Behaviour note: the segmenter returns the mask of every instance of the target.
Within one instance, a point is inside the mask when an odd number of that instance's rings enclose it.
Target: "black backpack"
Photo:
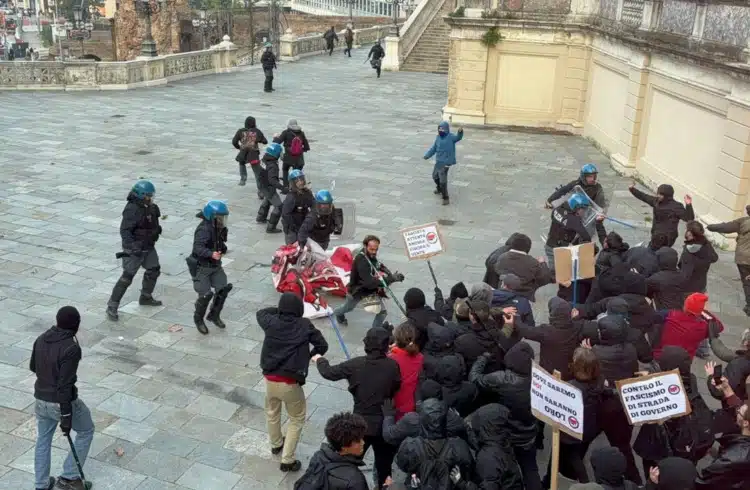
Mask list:
[[[675,419],[666,423],[670,437],[669,438],[672,455],[696,462],[705,456],[716,438],[713,429],[713,414],[699,393],[689,395],[689,400],[692,410],[689,415]]]
[[[321,465],[317,465],[313,468],[308,467],[308,468],[304,475],[297,480],[294,485],[294,490],[329,490],[329,472],[339,467],[348,466],[348,464],[339,462],[340,463],[329,463]]]
[[[419,488],[423,490],[447,490],[454,487],[450,479],[450,469],[443,458],[445,451],[448,446],[448,439],[442,439],[440,440],[424,440],[425,458],[419,470]]]

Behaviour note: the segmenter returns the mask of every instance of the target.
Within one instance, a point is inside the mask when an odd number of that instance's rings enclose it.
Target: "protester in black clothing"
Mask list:
[[[485,353],[492,353],[492,358],[484,362],[490,372],[503,368],[503,357],[506,350],[510,348],[511,342],[505,337],[497,324],[490,316],[490,309],[487,303],[479,301],[471,301],[471,307],[474,312],[470,314],[471,322],[471,331],[458,337],[454,343],[455,353],[463,357],[467,369],[470,370],[476,361]]]
[[[602,447],[592,451],[590,459],[594,477],[594,481],[598,484],[605,490],[637,490],[640,488],[634,483],[625,479],[625,473],[627,465],[625,456],[617,448],[611,447]]]
[[[305,490],[313,488],[321,488],[318,484],[323,483],[323,488],[330,490],[370,490],[367,481],[360,469],[364,464],[362,457],[364,453],[365,443],[364,439],[368,427],[367,423],[360,415],[344,412],[332,416],[326,423],[325,429],[326,443],[321,444],[321,448],[312,456],[304,475],[294,485],[295,490]]]
[[[145,269],[139,301],[139,305],[150,306],[159,306],[163,303],[153,298],[153,294],[160,271],[159,257],[155,248],[156,243],[161,235],[162,229],[159,223],[160,209],[153,201],[155,193],[155,186],[148,180],[139,180],[133,186],[127,197],[127,203],[123,209],[120,230],[122,246],[122,266],[123,272],[113,288],[110,298],[107,305],[106,314],[110,320],[115,321],[119,319],[118,311],[119,303],[141,267]]]
[[[334,25],[329,30],[324,33],[323,37],[326,42],[326,48],[329,52],[329,56],[332,54],[334,47],[334,41],[338,43],[338,37],[335,31]]]
[[[273,85],[273,70],[277,68],[276,62],[276,58],[272,51],[272,44],[267,42],[265,45],[265,50],[261,57],[261,64],[265,75],[264,92],[274,92]]]
[[[595,265],[597,276],[603,272],[617,265],[625,262],[625,255],[629,248],[629,244],[624,242],[621,236],[615,232],[610,232],[604,240],[602,251],[598,254]]]
[[[531,301],[535,301],[535,294],[537,289],[553,282],[553,275],[544,257],[535,258],[529,255],[532,243],[528,236],[521,234],[514,234],[510,241],[510,250],[497,257],[494,263],[494,274],[499,280],[494,284],[489,283],[493,288],[498,289],[502,276],[511,274],[519,278],[519,286],[513,290]]]
[[[679,268],[683,275],[685,291],[689,294],[695,292],[705,292],[707,287],[707,277],[710,265],[718,261],[718,256],[714,249],[712,244],[706,239],[703,225],[697,221],[689,221],[686,228],[683,250],[679,262]]]
[[[748,474],[750,474],[750,409],[747,402],[736,410],[736,423],[740,430],[739,434],[723,435],[719,440],[719,449],[717,457],[701,471],[696,481],[696,490],[746,490],[748,486]],[[659,467],[661,472],[661,463]]]
[[[445,356],[439,361],[436,380],[442,387],[442,399],[448,408],[455,409],[462,417],[466,417],[473,410],[478,391],[476,385],[468,381],[464,381],[466,376],[464,363],[459,356]]]
[[[404,306],[406,310],[406,315],[417,330],[417,338],[416,342],[421,351],[425,346],[427,342],[427,328],[430,323],[436,323],[439,325],[445,325],[445,321],[439,313],[430,307],[426,305],[426,298],[424,292],[418,288],[410,288],[404,295]]]
[[[333,381],[346,379],[349,385],[348,389],[354,400],[353,412],[364,417],[369,425],[365,437],[365,453],[368,447],[373,447],[379,489],[391,474],[391,467],[396,448],[385,442],[382,435],[383,414],[382,409],[383,402],[387,399],[392,399],[400,387],[401,377],[399,367],[396,361],[387,357],[390,335],[384,328],[374,327],[368,330],[364,339],[365,356],[356,357],[332,367],[325,358],[318,356],[312,358],[317,364],[318,371],[323,378]]]
[[[256,218],[256,223],[263,224],[267,224],[266,233],[279,233],[283,231],[277,227],[282,215],[282,203],[278,193],[287,194],[289,191],[288,187],[281,181],[279,174],[279,166],[278,161],[280,157],[282,149],[278,143],[271,143],[266,148],[259,167],[258,177],[261,183],[261,187],[264,199],[259,208]]]
[[[273,454],[281,453],[281,471],[297,471],[301,464],[294,456],[306,417],[306,406],[305,395],[302,388],[306,380],[311,357],[317,355],[324,355],[328,349],[328,344],[319,330],[307,319],[303,318],[304,307],[301,297],[288,292],[281,295],[278,306],[261,309],[256,314],[257,323],[265,333],[260,358],[260,364],[266,383],[265,414]],[[285,438],[282,434],[281,423],[281,405],[283,401],[289,417]]]
[[[504,405],[493,403],[481,407],[469,417],[471,426],[478,444],[476,456],[476,467],[473,481],[465,479],[459,469],[452,471],[451,477],[458,490],[524,490],[524,481],[512,447],[510,443],[510,411]]]
[[[684,301],[688,294],[684,287],[684,278],[682,272],[678,270],[678,254],[673,248],[664,247],[656,252],[659,267],[659,271],[651,276],[646,280],[647,288],[647,296],[653,300],[655,309],[660,310],[682,310]]]
[[[530,395],[532,362],[534,358],[534,352],[529,344],[522,341],[513,346],[504,356],[505,370],[497,370],[484,375],[486,365],[490,358],[489,354],[481,355],[473,365],[469,374],[469,380],[477,385],[481,393],[486,394],[488,399],[506,406],[510,411],[510,441],[514,449],[516,458],[521,468],[527,490],[538,490],[542,489],[536,458],[536,440],[538,427],[536,419],[531,412],[531,400]]]
[[[672,248],[679,234],[678,227],[680,220],[688,222],[695,219],[692,203],[692,198],[688,195],[684,196],[685,205],[679,202],[674,200],[674,189],[671,185],[663,184],[658,186],[656,196],[647,194],[637,189],[634,181],[629,187],[630,193],[635,197],[653,208],[653,219],[651,231],[652,237],[656,235],[666,235],[668,239],[666,245]]]
[[[517,237],[524,236],[519,233],[513,233],[506,241],[503,245],[501,245],[490,254],[485,261],[485,274],[483,280],[483,282],[489,285],[493,288],[497,288],[499,285],[499,277],[495,270],[495,265],[499,257],[510,250],[512,244]]]
[[[435,381],[427,379],[422,381],[418,387],[417,396],[416,411],[405,414],[399,421],[395,422],[396,410],[391,400],[386,400],[383,405],[383,438],[390,444],[397,448],[407,437],[416,437],[420,435],[420,421],[422,402],[429,399],[442,400],[443,387]],[[465,422],[455,410],[448,410],[446,417],[446,432],[449,437],[460,437],[468,440],[467,426]]]
[[[723,369],[723,374],[727,379],[729,385],[737,396],[742,400],[748,399],[748,395],[746,381],[750,373],[750,329],[745,329],[742,334],[740,341],[741,349],[735,352],[735,357],[726,364]],[[707,380],[709,391],[713,397],[720,400],[724,400],[724,394],[711,384],[709,376]]]
[[[374,303],[379,303],[379,309],[373,321],[373,327],[382,326],[387,314],[383,300],[385,294],[382,290],[382,282],[389,284],[404,281],[404,275],[397,272],[392,274],[377,258],[377,254],[380,244],[380,239],[373,235],[368,235],[364,238],[362,251],[356,254],[353,260],[349,283],[347,287],[347,295],[345,303],[333,312],[338,323],[342,325],[348,324],[345,314],[351,311],[365,298]]]
[[[436,380],[442,359],[449,357],[454,357],[458,358],[462,365],[462,369],[465,370],[461,356],[455,353],[454,342],[456,338],[456,333],[447,326],[442,326],[435,323],[430,323],[427,328],[427,342],[422,353],[424,358],[422,374],[423,378]],[[463,372],[462,376],[462,380],[467,373]]]
[[[450,294],[448,300],[444,299],[442,291],[439,287],[436,287],[434,291],[435,295],[434,300],[434,309],[439,313],[441,317],[447,320],[451,320],[453,317],[455,303],[457,299],[468,298],[468,290],[463,282],[458,282],[450,289]]]
[[[697,471],[694,463],[688,460],[677,457],[668,457],[660,462],[657,469],[653,470],[647,478],[649,480],[643,490],[696,490],[699,488],[696,483]],[[702,490],[724,490],[728,488],[721,486],[716,488],[712,487],[703,488]],[[743,489],[747,487],[736,487],[728,490]]]
[[[368,54],[367,60],[370,60],[371,67],[376,70],[377,78],[380,78],[381,72],[382,59],[385,55],[385,51],[381,45],[381,41],[377,40],[376,44],[373,46]]]
[[[256,127],[256,121],[254,117],[248,116],[245,120],[244,127],[237,130],[232,140],[232,145],[239,150],[235,160],[239,163],[240,177],[239,186],[245,186],[247,178],[247,170],[246,165],[250,164],[255,176],[259,197],[262,198],[261,189],[261,184],[258,178],[258,170],[255,169],[260,162],[260,144],[269,144],[261,130]]]
[[[629,248],[626,254],[626,262],[629,269],[634,269],[640,274],[648,278],[655,273],[659,271],[658,259],[656,255],[657,251],[664,247],[668,247],[669,237],[664,234],[652,235],[648,244]]]
[[[288,188],[288,175],[291,168],[302,170],[305,164],[304,157],[304,153],[310,151],[309,143],[304,132],[301,128],[296,119],[289,119],[287,122],[287,128],[273,138],[273,142],[281,144],[284,149],[282,173],[284,186]]]
[[[64,435],[70,437],[71,428],[76,433],[74,445],[80,465],[84,465],[94,436],[95,427],[89,409],[79,397],[76,385],[77,379],[77,371],[82,355],[81,348],[76,338],[81,320],[78,310],[70,305],[57,310],[56,324],[38,337],[33,344],[29,365],[29,369],[36,374],[34,389],[37,438],[35,450],[35,489],[40,490],[52,490],[52,487],[67,490],[90,490],[91,482],[87,481],[85,487],[70,453],[64,462],[62,475],[56,480],[50,476],[51,447],[58,423]]]
[[[452,322],[448,322],[447,325],[451,330],[455,332],[455,337],[457,338],[461,335],[471,332],[473,330],[470,312],[466,299],[458,299],[454,305],[454,319]]]
[[[346,48],[343,53],[349,57],[350,57],[354,39],[354,34],[351,25],[347,25],[346,32],[345,30],[344,39],[346,44]]]
[[[453,467],[458,467],[461,473],[470,479],[473,474],[474,460],[470,447],[466,441],[457,437],[451,437],[447,431],[447,424],[448,410],[442,401],[432,398],[422,402],[420,409],[420,436],[408,438],[402,442],[396,455],[396,462],[400,470],[407,474],[407,486],[411,481],[413,475],[420,482],[423,488],[435,488],[448,489],[455,488],[450,479],[450,472]]]

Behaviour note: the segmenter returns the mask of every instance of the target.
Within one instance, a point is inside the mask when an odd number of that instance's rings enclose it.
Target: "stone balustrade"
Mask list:
[[[326,44],[322,34],[317,34],[302,36],[297,36],[289,28],[280,40],[280,61],[296,61],[304,57],[321,54],[325,50]],[[353,45],[357,47],[370,44],[374,44],[377,40],[382,39],[388,32],[391,26],[377,26],[360,29],[354,29],[354,40]],[[340,43],[334,48],[338,50],[342,49],[346,46],[343,40],[343,31],[339,35]]]
[[[302,12],[319,15],[349,15],[350,11],[350,1],[352,3],[351,8],[353,16],[362,16],[393,17],[393,11],[394,5],[391,1],[378,0],[291,0],[290,5],[292,9]],[[402,8],[399,11],[399,18],[405,18],[408,16],[406,9]]]
[[[401,65],[417,43],[427,28],[443,7],[446,0],[423,0],[405,22],[397,37],[393,32],[386,38],[385,49],[386,55],[382,65],[383,69],[389,71],[398,71]]]
[[[18,61],[0,62],[0,90],[121,90],[147,86],[162,85],[171,81],[209,74],[231,72],[242,68],[238,66],[237,55],[237,48],[228,36],[224,36],[223,42],[207,50],[145,58],[122,62],[92,62],[86,61],[36,62]]]

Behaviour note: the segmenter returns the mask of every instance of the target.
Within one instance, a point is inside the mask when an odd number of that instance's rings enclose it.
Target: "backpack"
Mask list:
[[[258,151],[257,136],[255,132],[251,130],[246,130],[243,135],[240,141],[240,148],[245,151],[250,150]]]
[[[294,157],[298,157],[302,155],[304,151],[304,145],[302,140],[299,135],[295,135],[291,142],[289,149],[289,154]]]
[[[700,394],[696,393],[688,396],[692,409],[691,414],[674,420],[674,425],[667,423],[669,427],[672,455],[695,462],[704,457],[716,438],[713,431],[713,415]]]
[[[421,466],[419,470],[419,475],[420,489],[429,490],[443,490],[453,487],[449,474],[451,470],[443,459],[445,451],[448,446],[448,439],[440,440],[425,440],[424,444],[426,460]],[[448,485],[446,488],[446,481]]]
[[[321,465],[317,465],[311,472],[311,468],[308,468],[304,475],[297,480],[294,485],[294,490],[329,490],[329,483],[328,474],[333,470],[339,467],[347,466],[347,463],[328,463]]]

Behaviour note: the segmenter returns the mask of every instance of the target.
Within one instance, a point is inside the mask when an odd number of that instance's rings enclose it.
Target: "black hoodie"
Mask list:
[[[479,446],[476,455],[476,473],[474,481],[463,480],[459,482],[458,488],[462,490],[524,490],[523,476],[511,446],[509,436],[510,428],[509,424],[510,412],[506,406],[494,403],[483,406],[470,416],[470,425],[474,433]]]
[[[317,354],[324,355],[328,349],[327,342],[319,330],[308,319],[303,318],[304,308],[301,298],[292,293],[283,293],[280,299],[278,308],[272,307],[261,309],[255,314],[258,324],[264,332],[264,337],[260,359],[260,364],[264,375],[280,376],[294,380],[300,385],[304,385],[307,375],[311,357]]]
[[[659,271],[651,276],[647,280],[647,296],[653,299],[657,310],[682,310],[687,293],[684,286],[684,278],[682,273],[678,269],[678,255],[676,251],[671,248],[664,247],[656,252],[659,267]]]
[[[459,356],[445,356],[439,362],[436,380],[442,385],[442,400],[449,408],[453,408],[463,417],[467,416],[474,407],[474,402],[478,393],[477,387],[471,382],[465,381],[465,368],[461,359]]]
[[[461,359],[460,356],[456,356],[454,348],[454,333],[450,328],[434,323],[430,323],[427,328],[427,334],[428,340],[422,353],[424,358],[422,375],[428,379],[437,379],[437,376],[440,360],[447,356],[455,356]]]
[[[712,487],[713,486],[701,487],[696,485],[697,470],[695,464],[686,459],[675,457],[668,457],[658,463],[659,473],[659,483],[654,486],[646,487],[658,490],[691,490],[701,488],[715,490],[726,490],[745,489],[748,487],[737,487],[733,488],[724,486]],[[745,474],[743,480],[747,481]]]
[[[596,261],[596,270],[597,276],[603,272],[617,265],[625,262],[626,258],[626,254],[629,249],[629,244],[622,241],[622,238],[617,234],[613,232],[607,235],[606,241],[607,247],[602,249],[598,255]]]
[[[281,132],[278,136],[273,139],[273,142],[282,144],[285,149],[283,159],[285,165],[300,169],[304,166],[304,153],[310,151],[310,146],[305,134],[301,129],[293,130],[287,128]],[[291,144],[295,137],[299,137],[301,139],[303,146],[303,153],[298,156],[292,156],[290,153]]]
[[[488,319],[483,326],[478,323],[472,324],[472,328],[471,332],[461,335],[455,340],[454,344],[455,352],[463,357],[467,368],[470,370],[475,361],[484,353],[489,353],[493,354],[492,359],[486,363],[488,371],[498,370],[503,367],[503,354],[505,349],[510,347],[511,342],[505,342],[507,340],[502,333],[499,326],[492,320]]]
[[[683,276],[685,290],[688,294],[696,292],[705,292],[707,285],[707,277],[710,265],[718,261],[718,256],[711,243],[703,236],[697,236],[691,242],[685,241],[678,265]]]
[[[628,341],[627,322],[623,315],[608,314],[597,321],[598,333],[598,340],[592,347],[600,363],[601,377],[609,382],[609,386],[613,386],[616,381],[633,377],[638,370],[638,356],[635,346]]]
[[[368,330],[364,339],[364,343],[366,355],[353,358],[335,366],[331,366],[325,358],[318,359],[317,369],[323,378],[333,381],[346,379],[349,385],[348,390],[352,394],[354,401],[353,413],[362,415],[368,423],[368,435],[376,436],[381,434],[383,417],[382,406],[384,400],[393,398],[400,387],[401,381],[400,369],[396,361],[387,357],[390,333],[381,327],[373,327]]]
[[[342,455],[335,451],[329,444],[323,443],[318,451],[313,455],[303,476],[299,479],[305,481],[317,480],[317,475],[325,471],[326,476],[326,484],[324,488],[331,490],[369,490],[366,478],[359,468],[365,465],[361,458],[358,458],[352,455]]]
[[[516,238],[521,236],[523,234],[517,233],[513,233],[504,244],[492,252],[485,261],[486,272],[482,281],[495,289],[499,287],[499,277],[495,269],[495,265],[499,257],[510,250],[512,244]]]
[[[596,483],[600,484],[605,490],[638,490],[639,486],[629,480],[625,480],[625,474],[627,467],[626,458],[619,449],[615,447],[602,447],[592,451],[590,459]]]
[[[657,196],[650,195],[643,192],[634,187],[630,189],[631,194],[635,197],[653,208],[653,219],[651,231],[652,236],[661,234],[668,236],[670,240],[668,245],[671,247],[678,236],[678,227],[680,220],[687,221],[695,220],[694,212],[691,204],[686,206],[681,203],[674,200],[674,190],[672,186],[667,184],[662,184],[657,189],[657,193],[665,196],[660,203],[657,199]]]
[[[127,203],[122,213],[122,218],[120,228],[120,232],[122,243],[122,247],[124,251],[146,251],[153,248],[161,233],[162,229],[159,224],[160,212],[159,206],[152,202],[147,204],[145,200],[138,198],[135,193],[130,192],[127,197]]]
[[[268,144],[268,142],[261,130],[256,127],[256,121],[254,117],[248,116],[245,121],[244,127],[237,130],[232,140],[232,145],[238,150],[239,150],[235,160],[243,164],[257,160],[260,158],[260,150],[245,150],[241,148],[240,143],[244,135],[247,131],[251,131],[255,133],[256,137],[256,142],[259,144]]]
[[[72,414],[72,402],[77,399],[77,390],[76,386],[78,365],[82,357],[82,352],[75,336],[77,331],[64,329],[53,326],[37,338],[33,345],[30,363],[30,370],[35,373],[37,377],[34,388],[34,395],[36,399],[52,403],[58,403],[62,414]]]

